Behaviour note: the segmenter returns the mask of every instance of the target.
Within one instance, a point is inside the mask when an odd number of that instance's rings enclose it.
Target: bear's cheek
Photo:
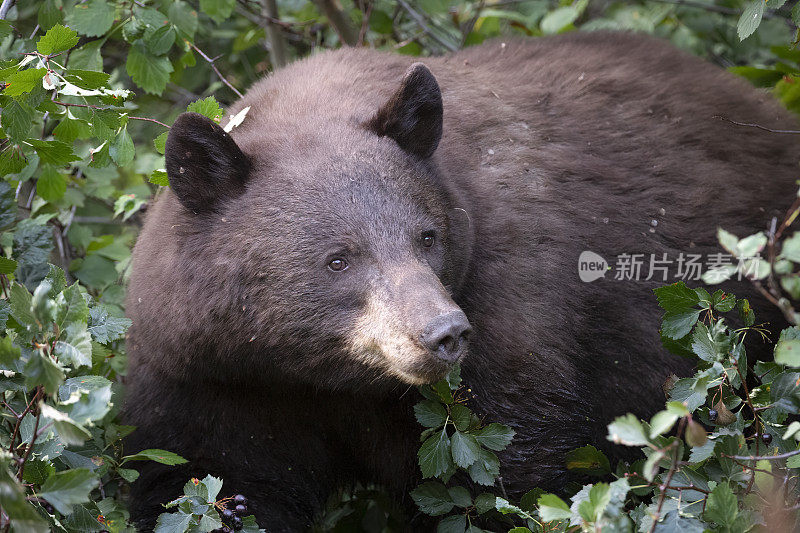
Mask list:
[[[418,385],[435,382],[445,376],[451,366],[434,359],[426,349],[416,340],[416,336],[411,334],[411,329],[403,319],[396,305],[391,305],[381,298],[374,295],[369,297],[362,311],[354,322],[349,338],[349,349],[354,358],[370,367],[384,370],[407,384]]]

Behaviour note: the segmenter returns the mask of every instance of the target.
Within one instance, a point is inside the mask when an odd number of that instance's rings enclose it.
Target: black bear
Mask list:
[[[126,409],[128,421],[137,426],[128,446],[167,448],[191,460],[184,469],[147,463],[132,490],[132,516],[147,528],[192,474],[223,476],[227,489],[247,495],[260,526],[275,532],[306,529],[333,489],[359,481],[377,483],[403,496],[420,481],[416,461],[420,430],[410,409],[417,400],[411,386],[440,379],[457,360],[474,395],[473,410],[516,429],[515,441],[501,457],[504,487],[512,496],[535,486],[557,491],[565,482],[564,453],[588,442],[608,449],[606,423],[629,410],[644,417],[663,406],[662,385],[669,372],[687,372],[686,363],[668,354],[659,341],[660,314],[651,289],[676,279],[642,275],[640,279],[582,281],[577,264],[586,250],[607,259],[638,252],[658,258],[715,252],[717,225],[743,237],[762,229],[793,200],[800,144],[795,136],[779,136],[721,118],[790,130],[796,123],[775,101],[734,76],[651,38],[624,34],[576,33],[544,39],[490,43],[416,64],[404,56],[354,49],[325,52],[295,63],[257,83],[229,112],[250,108],[242,124],[229,133],[198,114],[182,114],[169,132],[165,157],[171,188],[155,201],[135,249],[127,309],[133,324],[128,343],[131,361]]]

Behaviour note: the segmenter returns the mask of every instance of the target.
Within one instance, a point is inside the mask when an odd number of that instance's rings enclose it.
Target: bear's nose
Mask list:
[[[437,358],[448,363],[454,363],[462,356],[466,343],[467,337],[473,331],[465,315],[461,309],[437,316],[428,324],[419,338],[421,344],[429,350]]]

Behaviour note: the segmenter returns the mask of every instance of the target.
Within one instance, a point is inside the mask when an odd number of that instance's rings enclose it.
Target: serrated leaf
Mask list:
[[[87,2],[76,4],[67,17],[67,21],[69,26],[81,34],[91,37],[98,37],[103,35],[110,29],[115,17],[115,8],[114,4],[105,0],[88,0]]]
[[[68,50],[73,47],[78,43],[78,37],[77,32],[72,29],[55,23],[37,43],[37,48],[40,53],[46,55],[54,54]]]
[[[63,514],[71,514],[73,504],[88,502],[90,492],[99,485],[99,479],[90,469],[76,468],[52,474],[42,486],[38,496],[44,499]]]
[[[476,483],[487,486],[494,485],[496,478],[499,474],[499,460],[495,454],[482,448],[480,455],[476,461],[469,467],[468,472],[472,480]]]
[[[63,142],[54,140],[48,141],[44,141],[32,139],[25,141],[33,146],[39,156],[41,162],[57,166],[62,166],[66,164],[81,159],[73,153],[71,146]]]
[[[753,34],[759,26],[763,16],[765,5],[764,0],[751,0],[744,9],[737,24],[737,33],[740,40],[743,40]]]
[[[133,43],[130,49],[126,65],[126,69],[132,80],[140,87],[149,93],[160,95],[164,90],[169,79],[170,74],[173,70],[172,64],[167,56],[155,56],[149,53],[141,39]]]
[[[235,6],[236,0],[200,0],[200,10],[207,15],[212,18],[215,22],[220,23],[227,19],[231,14]]]
[[[597,450],[594,446],[587,445],[568,452],[566,456],[566,468],[570,471],[592,475],[601,476],[611,472],[609,460],[601,451]]]
[[[171,23],[176,27],[178,31],[184,38],[193,39],[198,26],[198,15],[196,10],[189,4],[181,0],[177,0],[171,3],[168,12],[168,16]]]
[[[55,345],[55,353],[61,362],[76,367],[83,366],[87,366],[91,367],[92,362],[91,357],[91,337],[84,322],[73,322],[67,326],[64,340],[57,341]]]
[[[90,320],[88,330],[96,341],[102,344],[106,344],[114,340],[121,339],[132,323],[131,319],[117,317],[110,315],[108,308],[103,305],[98,305],[90,309]]]
[[[127,130],[127,124],[120,129],[109,148],[110,157],[120,166],[128,165],[133,160],[135,153],[135,148],[131,137]]]
[[[680,281],[669,285],[654,289],[658,302],[659,306],[666,311],[682,311],[694,307],[699,303],[700,299],[697,293],[693,290],[687,287],[684,282]]]
[[[188,529],[193,516],[191,513],[175,512],[177,513],[162,513],[158,518],[154,533],[185,533]]]
[[[697,322],[701,311],[698,309],[686,309],[678,311],[672,311],[666,312],[662,320],[662,324],[661,331],[664,336],[674,340],[678,340],[689,334],[694,326]]]
[[[446,431],[442,430],[437,432],[433,435],[424,441],[418,452],[418,457],[419,463],[422,473],[425,478],[438,476],[446,472],[452,465],[451,448],[451,443]]]
[[[2,80],[7,84],[3,92],[3,95],[15,97],[30,92],[42,83],[42,79],[47,72],[45,68],[36,68],[21,70],[13,73],[7,76]]]
[[[175,453],[160,449],[145,449],[133,455],[123,457],[122,462],[144,460],[152,460],[161,464],[172,466],[186,463],[188,461]]]
[[[67,186],[65,177],[53,168],[48,166],[42,172],[36,184],[36,190],[38,195],[45,200],[49,202],[55,202],[61,199],[66,191]]]
[[[607,439],[618,444],[622,444],[630,446],[643,446],[648,444],[649,440],[641,423],[633,414],[629,413],[621,417],[617,417],[608,427],[609,434]]]
[[[16,270],[17,266],[17,262],[11,259],[4,257],[0,256],[0,274],[6,274],[4,275],[12,274]]]
[[[439,516],[450,512],[455,505],[446,487],[441,483],[437,481],[427,481],[411,491],[412,498],[421,511],[431,516]]]
[[[144,41],[150,53],[159,56],[167,53],[175,42],[175,31],[171,25],[164,25],[157,29],[149,35],[144,36]]]
[[[447,412],[443,406],[439,403],[431,400],[424,400],[414,405],[414,410],[415,416],[418,422],[425,427],[434,428],[442,427],[447,419]]]
[[[557,496],[552,494],[543,494],[538,501],[539,513],[543,521],[548,522],[562,520],[566,520],[571,518],[571,512],[569,506]]]
[[[34,114],[34,110],[26,105],[12,99],[7,105],[3,107],[0,122],[8,138],[15,143],[20,143],[27,138],[32,126]]]
[[[776,363],[792,367],[800,367],[800,340],[796,339],[788,339],[779,341],[774,350],[774,359]]]
[[[168,187],[169,185],[169,181],[168,176],[166,170],[160,169],[152,172],[152,173],[148,181],[156,185]]]
[[[476,439],[471,435],[465,434],[459,431],[455,431],[451,439],[451,445],[452,457],[455,464],[462,468],[467,468],[475,462],[479,457],[481,453],[481,448]]]
[[[187,111],[201,114],[218,123],[223,115],[223,111],[216,100],[212,95],[208,97],[191,103],[187,107]]]
[[[515,435],[515,431],[509,427],[498,423],[493,423],[472,433],[479,444],[494,451],[502,451],[509,445]]]
[[[156,150],[159,154],[164,155],[165,153],[165,146],[166,142],[169,132],[164,132],[155,138],[153,142]]]
[[[727,482],[720,482],[714,489],[708,497],[707,503],[704,514],[704,518],[721,526],[731,526],[735,522],[739,512],[737,499]]]

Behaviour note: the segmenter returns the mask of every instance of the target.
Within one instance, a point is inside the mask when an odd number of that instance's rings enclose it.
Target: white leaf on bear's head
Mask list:
[[[229,120],[227,124],[224,128],[224,131],[228,133],[234,128],[240,125],[244,120],[251,107],[247,106],[240,111],[235,115],[231,115]]]

